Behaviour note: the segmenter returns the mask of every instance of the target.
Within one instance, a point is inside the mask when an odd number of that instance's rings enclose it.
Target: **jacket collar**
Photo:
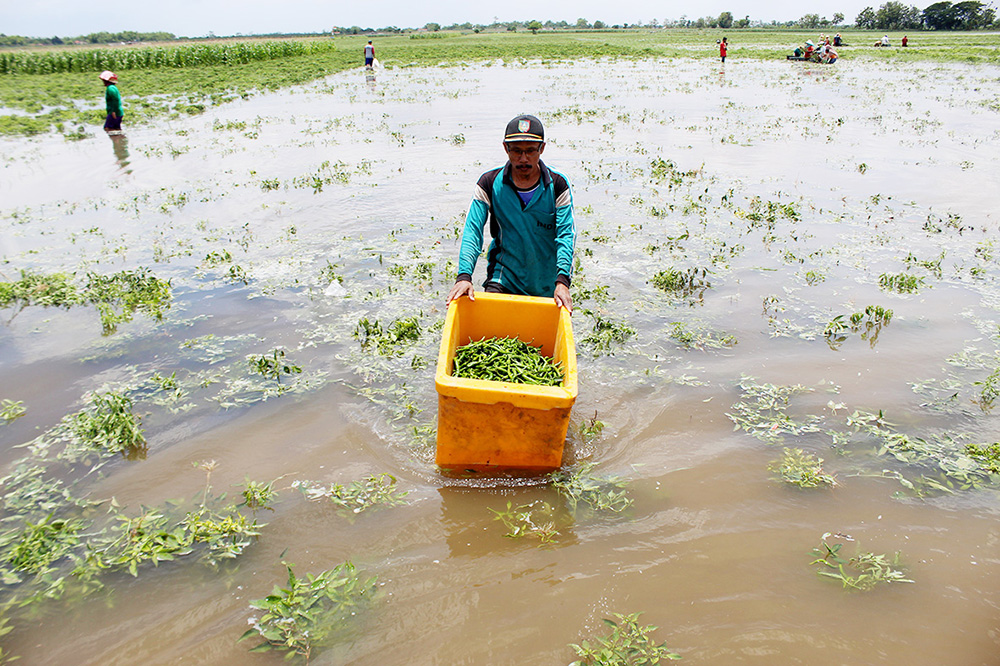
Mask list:
[[[552,180],[551,173],[543,161],[539,160],[540,178],[540,183],[543,187],[548,187]],[[503,182],[516,189],[511,177],[512,164],[508,160],[503,169]]]

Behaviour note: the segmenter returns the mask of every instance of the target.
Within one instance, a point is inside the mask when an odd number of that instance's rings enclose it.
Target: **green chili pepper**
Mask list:
[[[563,373],[561,365],[542,355],[539,348],[534,347],[514,337],[508,338],[484,338],[467,344],[455,350],[452,376],[464,378],[547,386],[556,386],[563,382]]]

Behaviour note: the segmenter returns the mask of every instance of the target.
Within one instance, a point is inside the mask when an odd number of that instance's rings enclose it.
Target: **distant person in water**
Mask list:
[[[907,47],[908,41],[908,37],[906,36],[904,36],[901,41],[902,48],[903,47]]]
[[[370,39],[364,48],[365,67],[372,68],[375,56],[375,52],[373,44]]]
[[[105,96],[107,113],[104,128],[105,131],[121,131],[121,124],[123,117],[123,111],[120,93],[116,85],[118,78],[113,72],[105,70],[99,75],[106,88]]]
[[[720,54],[721,62],[724,63],[727,55],[728,45],[727,37],[723,37],[719,44],[719,50]]]

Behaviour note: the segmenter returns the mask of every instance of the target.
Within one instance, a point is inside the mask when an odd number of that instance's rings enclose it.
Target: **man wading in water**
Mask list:
[[[568,182],[563,175],[548,168],[540,159],[545,147],[543,126],[539,119],[530,115],[520,115],[507,124],[503,145],[509,160],[506,165],[486,172],[478,179],[462,236],[457,279],[447,298],[448,303],[462,295],[474,300],[472,274],[482,249],[484,224],[489,220],[492,239],[487,256],[486,292],[515,294],[554,298],[556,305],[571,311],[570,280],[575,242],[572,197]]]
[[[364,48],[364,53],[365,67],[369,69],[373,68],[375,53],[374,47],[370,39],[367,44]]]

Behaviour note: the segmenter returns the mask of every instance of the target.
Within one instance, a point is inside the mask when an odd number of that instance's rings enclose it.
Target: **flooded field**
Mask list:
[[[943,64],[891,65],[845,59],[831,67],[764,61],[622,60],[531,63],[345,72],[313,84],[210,108],[204,115],[131,129],[126,136],[3,140],[0,179],[0,282],[60,274],[84,296],[64,307],[36,304],[40,286],[0,312],[0,462],[3,466],[5,650],[29,664],[279,664],[283,652],[249,652],[261,638],[237,639],[262,619],[261,600],[290,579],[353,564],[359,596],[310,655],[310,664],[565,665],[578,658],[570,644],[594,643],[609,631],[601,619],[633,614],[688,664],[995,664],[1000,646],[1000,450],[994,402],[1000,395],[1000,100],[1000,68]],[[503,125],[525,111],[547,123],[546,163],[567,175],[573,187],[578,237],[573,287],[580,382],[561,480],[494,481],[445,478],[434,467],[434,364],[466,210],[478,174],[501,163]],[[123,454],[86,447],[83,435],[114,401],[120,421],[144,431]],[[168,549],[187,513],[239,522],[224,540],[206,527],[190,549]],[[55,522],[42,564],[16,568],[30,527]],[[161,289],[143,302],[107,296],[115,279]],[[146,524],[160,536],[129,553]]]

